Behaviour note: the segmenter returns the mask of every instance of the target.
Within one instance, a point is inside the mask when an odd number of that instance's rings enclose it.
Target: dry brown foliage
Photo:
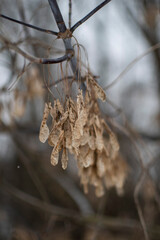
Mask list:
[[[88,183],[95,187],[96,196],[101,197],[104,193],[104,183],[107,188],[115,186],[118,192],[122,192],[124,181],[126,176],[127,168],[126,163],[119,156],[119,144],[116,136],[101,116],[97,98],[99,98],[104,101],[106,96],[102,88],[91,78],[89,78],[88,84],[85,96],[83,96],[82,90],[79,89],[77,96],[76,101],[70,97],[68,97],[63,105],[59,100],[60,99],[55,100],[53,105],[50,103],[46,103],[45,106],[42,123],[41,124],[39,137],[40,141],[44,143],[48,138],[48,144],[53,147],[51,155],[51,164],[55,166],[58,164],[60,150],[63,151],[61,159],[63,169],[67,169],[68,157],[68,152],[74,155],[74,156],[77,161],[81,183],[83,184],[85,193],[88,193]],[[50,113],[52,119],[52,123],[50,127],[47,126],[47,120]]]

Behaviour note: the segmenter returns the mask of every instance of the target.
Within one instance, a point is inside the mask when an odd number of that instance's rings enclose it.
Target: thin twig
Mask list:
[[[92,11],[79,21],[73,26],[72,26],[70,30],[72,33],[82,24],[86,21],[99,10],[111,1],[112,0],[106,0],[103,2],[94,9]]]
[[[78,213],[72,210],[70,210],[53,205],[45,202],[24,192],[18,189],[10,184],[6,182],[0,187],[3,189],[13,196],[22,201],[25,202],[34,207],[39,208],[39,209],[54,215],[66,217],[73,218],[78,218]]]
[[[110,218],[104,216],[100,216],[92,214],[87,215],[83,216],[77,211],[75,211],[64,208],[47,203],[20,190],[8,183],[9,182],[3,181],[3,185],[1,185],[1,189],[6,192],[10,194],[14,197],[38,209],[48,213],[51,214],[62,217],[68,217],[84,224],[92,224],[94,225],[100,222],[102,226],[106,226],[111,229],[120,229],[122,232],[122,229],[134,230],[140,228],[138,222],[134,220],[130,219],[126,219]]]
[[[48,87],[52,87],[58,84],[63,81],[67,80],[71,80],[74,79],[75,80],[73,76],[69,76],[67,77],[66,77],[59,79],[48,85]],[[46,86],[43,87],[46,88]]]
[[[158,43],[148,49],[147,51],[140,55],[136,58],[129,64],[127,66],[119,75],[118,77],[111,82],[108,86],[104,87],[104,90],[107,90],[117,83],[133,66],[144,57],[154,51],[160,48],[160,43]]]
[[[18,75],[15,81],[11,82],[10,86],[8,87],[8,91],[10,91],[13,87],[14,86],[15,86],[22,76],[27,70],[28,69],[30,68],[32,63],[30,61],[27,65],[26,67],[24,63],[24,66],[22,70]]]
[[[82,215],[91,214],[95,213],[94,212],[94,211],[92,208],[92,207],[84,194],[78,189],[74,183],[73,179],[72,179],[66,174],[60,175],[60,176],[53,174],[53,170],[47,167],[43,166],[43,169],[49,177],[58,183],[67,193],[75,202],[81,211]]]
[[[70,53],[68,53],[63,56],[55,59],[46,59],[44,58],[40,60],[40,63],[43,64],[54,64],[63,62],[67,60],[72,59],[70,58],[74,55]]]
[[[147,176],[150,180],[152,185],[151,185],[154,192],[154,198],[158,206],[159,211],[160,213],[160,198],[159,193],[156,188],[156,186],[154,182],[153,178],[149,172],[149,170],[148,168]]]
[[[66,25],[63,19],[63,17],[59,8],[56,0],[48,0],[49,3],[53,14],[55,19],[60,32],[63,33],[67,30]],[[76,80],[77,82],[81,77],[80,71],[79,71],[76,57],[74,56],[73,56],[70,61],[70,63],[74,76],[75,74]],[[71,38],[65,38],[67,39],[63,39],[63,41],[67,52],[69,50],[74,51],[73,47],[71,43]],[[85,92],[86,88],[86,87],[84,83],[82,83],[81,87]]]
[[[37,189],[43,201],[50,202],[47,191],[37,173],[37,171],[35,171],[31,163],[32,162],[31,159],[28,159],[28,156],[24,153],[23,148],[23,146],[20,146],[20,142],[15,134],[12,135],[15,145],[16,143],[16,150],[20,158],[20,159],[24,165],[28,173],[28,174],[33,182],[33,183]]]
[[[71,24],[72,10],[72,0],[69,0],[69,19],[68,22],[69,20],[68,26],[69,24],[69,30],[71,28]]]
[[[64,33],[67,29],[67,27],[66,26],[60,10],[56,0],[48,0],[52,11],[58,27],[61,33]]]
[[[125,119],[125,128],[121,127],[123,126],[118,126],[119,131],[120,130],[127,135],[130,139],[139,157],[139,161],[141,169],[141,173],[138,181],[135,187],[134,194],[134,199],[138,213],[139,217],[143,230],[145,238],[145,240],[149,240],[149,237],[145,221],[138,197],[139,193],[146,176],[147,172],[148,169],[143,165],[143,161],[141,157],[141,154],[138,149],[137,144],[137,140],[136,142],[137,137],[137,133],[136,135],[135,133],[128,123],[129,122]],[[122,110],[121,114],[123,114],[125,118],[125,116]],[[149,164],[148,166],[150,166]],[[115,127],[115,124],[114,125]]]
[[[26,22],[25,11],[24,2],[20,0],[18,0],[18,4],[19,12],[21,20],[21,21]],[[29,32],[29,28],[24,25],[23,26],[23,27],[25,34],[26,37],[30,35]]]
[[[29,37],[26,37],[22,38],[15,42],[14,43],[15,45],[19,45],[22,44],[22,43],[27,45],[30,44],[34,46],[34,44],[37,48],[37,46],[43,48],[47,48],[45,49],[50,50],[50,52],[53,51],[55,53],[62,53],[65,51],[61,49],[56,47],[55,49],[53,45],[52,47],[49,43],[48,45],[47,43],[42,41],[35,37],[27,36]],[[4,50],[8,47],[4,46],[3,45],[3,50]],[[2,49],[1,47],[0,51],[1,53],[1,49]]]
[[[58,33],[54,31],[41,28],[35,26],[30,24],[26,23],[25,22],[14,19],[2,14],[0,14],[0,18],[1,17],[10,21],[15,22],[17,23],[25,26],[36,30],[39,31],[44,32],[48,34],[56,35],[57,37]]]
[[[33,56],[19,48],[19,47],[16,46],[16,44],[12,43],[7,39],[1,36],[0,37],[0,38],[4,43],[5,44],[11,49],[12,49],[27,59],[31,62],[42,64],[54,64],[62,62],[70,59],[73,55],[73,54],[70,50],[70,52],[65,54],[64,56],[54,59],[38,58],[34,56]]]
[[[139,201],[138,196],[140,189],[144,181],[146,174],[145,176],[145,172],[142,172],[135,188],[134,194],[134,198],[136,206],[140,220],[143,230],[145,238],[145,240],[149,240],[150,239],[148,233],[146,225],[143,214]]]
[[[95,226],[99,222],[103,228],[104,227],[113,230],[121,230],[119,231],[125,230],[126,232],[126,229],[132,231],[138,230],[140,229],[140,225],[139,224],[136,220],[119,218],[114,218],[92,214],[88,214],[84,216],[79,213],[79,212],[56,206],[52,204],[47,203],[20,190],[5,181],[4,180],[1,184],[0,188],[6,193],[7,193],[23,202],[27,203],[31,206],[47,213],[61,217],[67,217],[71,219],[75,220],[83,224],[89,225],[88,224]],[[160,235],[160,231],[159,226],[155,226],[154,228],[149,227],[149,230],[152,235],[156,234],[158,236]]]

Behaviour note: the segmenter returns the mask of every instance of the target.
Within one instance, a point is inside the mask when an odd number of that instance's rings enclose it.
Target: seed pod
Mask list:
[[[68,153],[66,147],[64,147],[63,150],[61,162],[62,162],[62,168],[65,170],[67,168],[68,160]]]
[[[49,133],[49,129],[46,123],[47,121],[50,110],[50,105],[51,107],[50,103],[46,104],[48,103],[45,103],[44,114],[43,112],[43,117],[40,128],[39,139],[42,143],[46,142],[47,138],[48,140]]]
[[[51,154],[51,164],[54,166],[58,164],[59,152],[55,152],[54,148]]]
[[[95,78],[90,77],[89,79],[92,86],[94,90],[96,97],[102,100],[103,101],[107,100],[106,99],[106,95],[104,91],[94,79]]]

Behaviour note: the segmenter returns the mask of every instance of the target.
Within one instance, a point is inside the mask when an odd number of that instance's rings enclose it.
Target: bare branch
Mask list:
[[[62,217],[67,217],[81,223],[82,224],[89,224],[93,226],[98,223],[103,227],[108,229],[115,230],[120,229],[120,231],[125,230],[136,231],[134,230],[138,231],[140,230],[140,226],[138,222],[136,220],[130,219],[114,218],[92,214],[81,215],[78,211],[71,210],[51,204],[43,201],[24,192],[15,187],[4,180],[0,187],[2,191],[8,194],[14,198],[25,203],[26,203],[34,208],[39,209],[39,210],[52,215]],[[150,227],[149,226],[150,233],[154,236],[155,232],[158,237],[160,235],[158,226],[154,228]]]
[[[67,52],[64,56],[54,59],[38,58],[34,56],[33,56],[21,49],[17,46],[15,45],[17,44],[12,43],[7,39],[1,36],[0,37],[0,41],[1,39],[4,43],[5,44],[11,49],[12,49],[27,59],[31,62],[42,64],[54,64],[58,63],[71,59],[74,54],[74,52],[70,51]]]
[[[67,29],[64,21],[60,10],[59,8],[56,0],[48,0],[49,3],[55,19],[58,27],[61,33],[62,31],[62,33],[66,32]],[[70,63],[73,73],[75,75],[77,82],[81,77],[81,75],[79,70],[78,67],[77,59],[73,56],[71,59]],[[71,38],[64,38],[63,41],[67,52],[69,50],[74,51],[71,42]],[[85,91],[86,87],[84,83],[83,82],[81,86],[84,91]]]
[[[23,148],[22,150],[22,146],[20,146],[20,142],[16,136],[15,134],[12,135],[15,145],[16,143],[16,150],[20,159],[22,162],[22,163],[25,167],[33,183],[37,189],[38,193],[39,192],[42,199],[43,200],[47,202],[49,202],[49,198],[46,190],[43,183],[39,177],[37,173],[34,169],[31,163],[30,158],[25,154],[24,153]]]
[[[65,32],[67,29],[64,21],[60,10],[56,0],[48,0],[52,11],[58,27],[60,31],[61,32]]]
[[[14,19],[2,14],[0,14],[0,18],[1,17],[10,21],[15,22],[17,23],[25,26],[39,31],[44,32],[48,34],[56,35],[57,37],[58,33],[54,31],[41,28],[35,26],[21,21]]]
[[[73,33],[76,29],[77,28],[86,21],[99,10],[111,1],[112,0],[106,0],[103,2],[94,9],[92,11],[79,21],[73,26],[71,27],[70,31]]]
[[[74,79],[75,80],[73,76],[69,76],[67,77],[66,77],[59,79],[48,85],[48,87],[52,87],[58,84],[63,81],[67,80],[71,80]],[[46,88],[46,86],[43,87]]]
[[[40,62],[38,63],[45,64],[54,64],[58,63],[71,59],[71,57],[74,55],[72,53],[68,53],[63,56],[55,59],[44,59],[46,58],[40,59]]]
[[[6,182],[0,187],[2,187],[2,189],[13,196],[14,197],[29,204],[30,205],[41,210],[49,213],[50,214],[51,214],[64,217],[74,218],[74,219],[78,218],[79,214],[78,216],[77,212],[56,206],[45,202],[40,200],[39,199],[32,196],[22,191],[11,185]]]
[[[144,57],[147,55],[160,48],[160,43],[158,43],[154,45],[147,50],[147,51],[140,55],[136,58],[129,64],[127,66],[119,75],[118,77],[111,82],[108,86],[104,87],[104,90],[107,90],[117,83],[122,77],[125,74],[139,61]]]
[[[88,200],[83,193],[79,190],[71,177],[66,174],[59,175],[53,174],[53,173],[52,169],[45,166],[43,166],[43,170],[46,172],[47,176],[48,176],[59,184],[67,193],[75,202],[81,211],[81,212],[83,215],[90,214],[94,214],[94,211]]]
[[[134,193],[134,198],[136,206],[140,220],[142,227],[144,232],[145,240],[149,240],[150,239],[148,233],[146,225],[143,214],[139,201],[138,196],[139,192],[145,178],[146,177],[145,172],[142,172],[140,177],[136,185]]]
[[[69,24],[68,22],[69,26],[69,30],[71,28],[71,24],[72,10],[72,0],[69,0]]]

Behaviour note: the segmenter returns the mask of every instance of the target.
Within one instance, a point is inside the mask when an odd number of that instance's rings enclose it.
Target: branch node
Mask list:
[[[67,61],[69,61],[74,57],[75,53],[73,50],[67,50],[67,53],[68,57]]]
[[[66,29],[66,31],[64,32],[60,32],[58,33],[58,37],[56,38],[61,39],[59,38],[64,39],[71,38],[72,36],[72,31],[71,33],[70,29]]]

